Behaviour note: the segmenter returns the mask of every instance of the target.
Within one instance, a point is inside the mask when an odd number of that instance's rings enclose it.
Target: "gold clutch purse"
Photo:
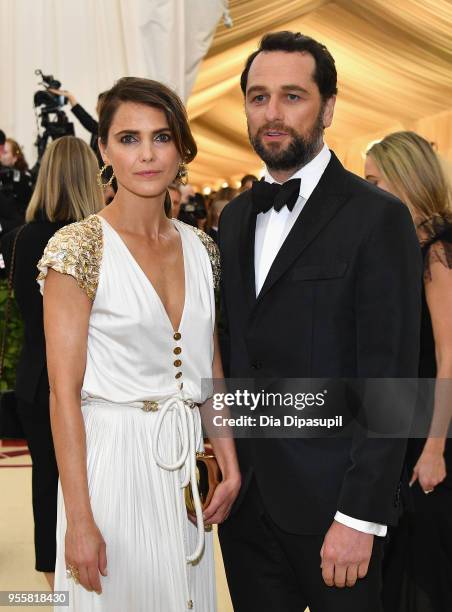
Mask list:
[[[205,442],[205,451],[196,453],[196,466],[197,484],[200,498],[203,510],[209,505],[216,488],[222,479],[221,471],[214,454],[210,442]],[[195,510],[191,485],[189,483],[185,489],[185,501],[187,509],[190,513],[195,514]]]

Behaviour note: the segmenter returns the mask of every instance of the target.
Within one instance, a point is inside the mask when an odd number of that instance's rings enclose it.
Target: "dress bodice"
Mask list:
[[[181,237],[185,271],[185,302],[179,329],[174,330],[158,294],[119,235],[106,220],[94,214],[83,221],[65,227],[51,239],[38,266],[40,273],[38,279],[42,286],[49,267],[72,275],[93,301],[89,324],[86,368],[81,395],[116,402],[129,402],[153,400],[180,395],[199,403],[209,396],[210,385],[201,381],[212,378],[213,338],[215,315],[214,286],[218,273],[218,257],[214,243],[208,236],[177,220],[172,220]]]
[[[452,268],[452,225],[448,223],[444,223],[439,227],[435,227],[429,239],[422,244],[422,252],[424,264],[424,282],[428,284],[431,280],[431,267],[433,263],[439,262],[444,266],[448,268]],[[419,376],[422,378],[436,378],[436,364],[435,345],[431,317],[426,299],[425,288],[423,286],[422,297],[422,307],[421,326],[420,349]]]

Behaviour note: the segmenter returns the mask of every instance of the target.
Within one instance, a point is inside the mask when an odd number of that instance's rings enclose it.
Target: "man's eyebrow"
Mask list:
[[[299,91],[306,94],[309,94],[309,91],[302,87],[298,85],[294,84],[289,84],[287,85],[283,85],[282,88],[285,91]]]
[[[254,85],[249,88],[246,93],[249,95],[256,92],[261,92],[266,90],[266,87],[262,85]]]
[[[124,129],[114,134],[116,135],[114,136],[119,136],[124,134],[128,134],[135,135],[139,134],[141,132],[139,130],[129,129]],[[170,128],[168,127],[163,127],[152,131],[153,136],[154,135],[158,135],[159,133],[166,132],[170,132]]]
[[[304,93],[309,95],[309,91],[299,85],[293,84],[282,85],[281,89],[284,91],[296,91]],[[247,91],[247,96],[257,92],[262,92],[268,89],[263,85],[252,85]]]

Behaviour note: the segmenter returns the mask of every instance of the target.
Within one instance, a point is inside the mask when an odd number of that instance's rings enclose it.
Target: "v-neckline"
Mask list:
[[[183,235],[174,219],[171,219],[173,226],[178,233],[180,238],[182,251],[182,256],[184,272],[184,297],[183,306],[179,322],[178,327],[175,329],[161,298],[150,279],[146,274],[117,230],[103,217],[96,215],[112,232],[118,239],[130,258],[133,264],[138,270],[152,290],[169,326],[174,334],[180,331],[183,323],[186,309],[188,290],[188,280],[186,260],[186,254]]]

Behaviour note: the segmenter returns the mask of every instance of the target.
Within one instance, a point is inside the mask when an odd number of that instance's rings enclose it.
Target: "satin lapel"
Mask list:
[[[256,305],[260,301],[300,254],[315,238],[322,229],[336,213],[346,199],[345,184],[347,174],[333,152],[332,157],[317,186],[309,198],[279,251],[270,269],[264,284],[256,300]]]
[[[255,287],[254,254],[256,216],[253,210],[251,196],[249,195],[246,201],[243,202],[243,214],[240,227],[239,246],[239,259],[243,285],[244,293],[250,308],[253,306],[256,300]]]

